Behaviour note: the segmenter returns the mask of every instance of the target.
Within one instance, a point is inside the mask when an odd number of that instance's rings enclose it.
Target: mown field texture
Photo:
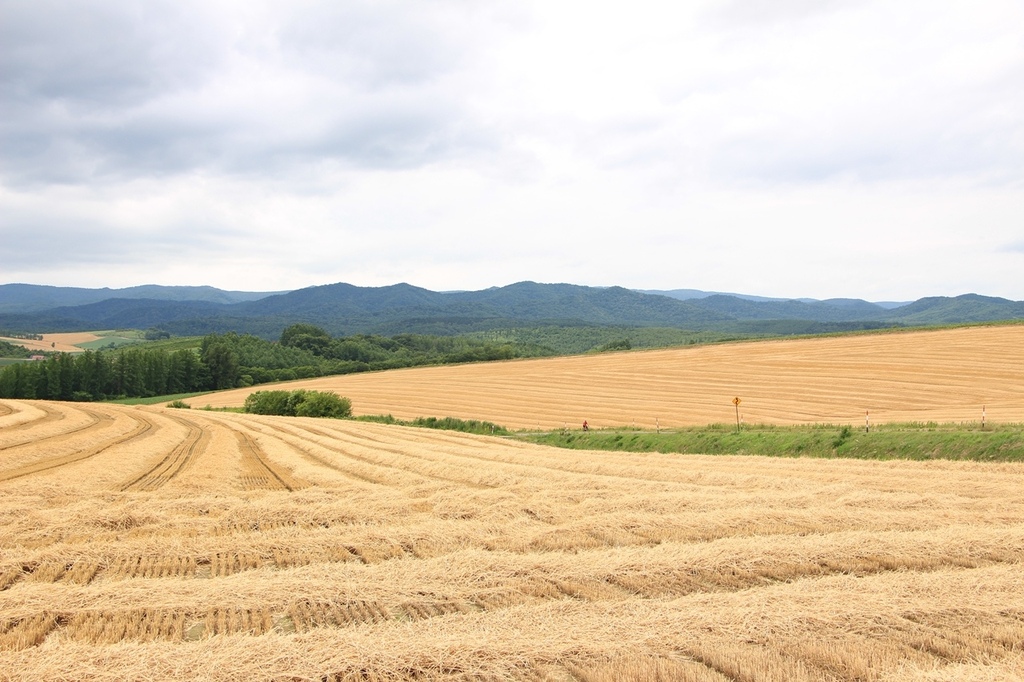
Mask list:
[[[735,418],[733,398],[741,397],[740,414],[745,423],[784,424],[835,423],[863,425],[866,410],[873,422],[980,422],[983,406],[990,421],[1024,423],[1024,324],[939,330],[738,343],[659,350],[443,367],[416,368],[382,373],[328,377],[281,385],[285,387],[332,390],[352,399],[355,414],[390,414],[401,419],[429,416],[486,420],[517,429],[577,428],[587,419],[592,427],[631,426],[646,428],[732,423]],[[251,388],[194,399],[195,406],[241,406]]]
[[[1024,467],[1013,464],[776,459],[564,451],[493,438],[367,423],[87,404],[0,401],[0,677],[5,679],[416,680],[539,681],[685,680],[721,682],[759,680],[1024,680]]]

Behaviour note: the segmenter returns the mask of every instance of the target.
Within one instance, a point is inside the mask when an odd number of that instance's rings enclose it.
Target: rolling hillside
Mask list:
[[[277,385],[273,388],[304,388],[334,391],[352,399],[355,414],[389,414],[402,419],[435,416],[485,420],[516,429],[578,428],[585,418],[594,427],[631,426],[646,428],[732,423],[734,415],[733,397],[741,397],[741,417],[749,423],[782,424],[840,423],[863,426],[866,409],[874,422],[977,422],[984,406],[989,420],[1024,423],[1024,324],[923,331],[903,331],[831,337],[734,343],[645,351],[411,369],[320,378]],[[192,400],[195,406],[241,406],[253,387],[208,395]]]

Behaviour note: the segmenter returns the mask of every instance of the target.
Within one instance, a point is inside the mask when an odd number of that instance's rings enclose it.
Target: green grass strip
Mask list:
[[[739,431],[726,425],[712,425],[705,427],[663,430],[659,433],[632,429],[615,429],[582,431],[560,431],[538,434],[521,434],[516,437],[535,443],[572,449],[672,453],[753,455],[784,457],[931,460],[935,459],[1009,462],[1024,461],[1024,425],[1015,424],[981,427],[980,424],[926,424],[892,424],[873,426],[870,431],[837,425],[777,427],[769,426],[745,426]]]

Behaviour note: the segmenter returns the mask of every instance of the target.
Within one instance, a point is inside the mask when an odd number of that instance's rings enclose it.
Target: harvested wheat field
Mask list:
[[[0,340],[7,341],[13,344],[22,346],[30,350],[56,351],[74,353],[83,352],[83,349],[75,345],[100,339],[101,337],[89,332],[70,332],[68,333],[58,333],[42,334],[42,340],[5,337],[0,337]]]
[[[355,414],[390,414],[403,420],[429,416],[487,420],[515,429],[577,428],[586,419],[592,427],[629,426],[647,428],[731,423],[735,419],[733,398],[741,397],[741,419],[752,424],[864,423],[866,410],[873,422],[977,422],[984,406],[989,421],[1024,423],[1024,324],[736,343],[671,349],[452,366],[416,368],[368,374],[327,377],[283,384],[279,387],[330,390],[351,398]],[[257,386],[193,399],[194,405],[239,406]]]
[[[774,459],[564,451],[499,439],[379,424],[88,404],[0,400],[0,678],[21,680],[427,680],[520,681],[1024,680],[1024,467],[1013,464]]]

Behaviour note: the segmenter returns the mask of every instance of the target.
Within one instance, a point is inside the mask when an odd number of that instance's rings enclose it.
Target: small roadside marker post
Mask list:
[[[866,433],[870,431],[869,417],[869,413],[867,409],[865,412],[865,429]]]
[[[740,427],[740,420],[738,408],[741,403],[741,399],[739,397],[735,397],[732,401],[735,407],[736,415],[736,430],[738,434]]]
[[[983,404],[982,414],[981,427],[983,431],[985,429],[986,417],[986,410],[984,405]]]

